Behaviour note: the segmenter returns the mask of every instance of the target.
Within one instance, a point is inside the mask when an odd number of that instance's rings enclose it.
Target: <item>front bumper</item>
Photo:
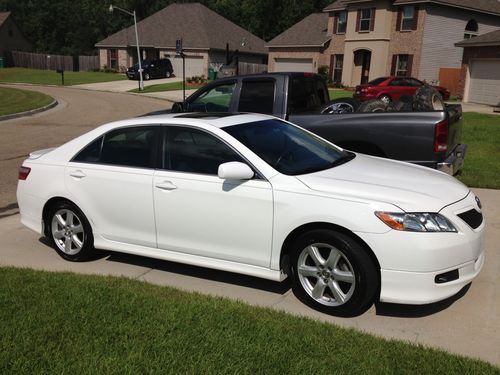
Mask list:
[[[442,162],[437,164],[436,169],[451,175],[457,175],[463,166],[465,155],[467,149],[467,145],[463,144],[458,144],[455,148],[451,154],[447,156],[447,158]]]

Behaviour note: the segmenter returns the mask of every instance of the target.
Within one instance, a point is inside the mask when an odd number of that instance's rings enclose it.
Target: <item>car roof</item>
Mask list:
[[[101,125],[109,130],[119,127],[142,125],[166,125],[170,124],[175,125],[189,125],[194,126],[199,125],[220,128],[222,128],[243,123],[253,122],[271,119],[275,119],[275,117],[262,114],[238,113],[172,113],[168,114],[139,117],[118,121],[103,125]]]

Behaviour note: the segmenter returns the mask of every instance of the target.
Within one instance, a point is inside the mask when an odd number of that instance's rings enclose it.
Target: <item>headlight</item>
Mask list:
[[[424,232],[457,232],[457,230],[451,222],[442,215],[437,213],[400,213],[382,212],[378,211],[374,214],[387,225],[393,229],[401,231]]]

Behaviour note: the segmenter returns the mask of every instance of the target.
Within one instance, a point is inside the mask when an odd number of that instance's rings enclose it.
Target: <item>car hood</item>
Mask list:
[[[469,189],[453,177],[429,168],[392,160],[357,154],[355,158],[348,163],[329,169],[309,174],[296,176],[300,181],[313,190],[349,197],[353,199],[363,199],[393,204],[408,212],[438,212],[445,206],[462,199],[469,193]]]

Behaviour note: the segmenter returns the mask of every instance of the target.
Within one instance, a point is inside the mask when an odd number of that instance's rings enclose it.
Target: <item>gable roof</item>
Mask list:
[[[0,26],[6,21],[9,16],[10,16],[11,12],[0,12]]]
[[[400,5],[418,3],[433,3],[447,6],[460,8],[468,10],[497,15],[500,15],[500,1],[494,0],[397,0],[393,1],[393,5]],[[322,10],[327,12],[344,9],[352,3],[365,2],[369,0],[337,0]]]
[[[313,13],[292,26],[288,29],[271,40],[267,45],[267,47],[292,46],[306,46],[311,47],[316,46],[321,47],[332,38],[327,36],[328,14],[324,13]]]
[[[174,3],[146,18],[137,23],[140,47],[175,48],[177,39],[182,38],[184,48],[203,49],[214,49],[225,50],[228,42],[231,49],[237,49],[241,52],[268,54],[264,46],[265,42],[261,39],[216,13],[199,3],[188,3],[180,4]],[[135,46],[135,37],[134,24],[116,33],[97,43],[95,47],[122,47]]]
[[[500,46],[500,29],[484,34],[480,35],[476,37],[464,40],[455,44],[455,46],[460,47],[468,47],[491,46]]]

